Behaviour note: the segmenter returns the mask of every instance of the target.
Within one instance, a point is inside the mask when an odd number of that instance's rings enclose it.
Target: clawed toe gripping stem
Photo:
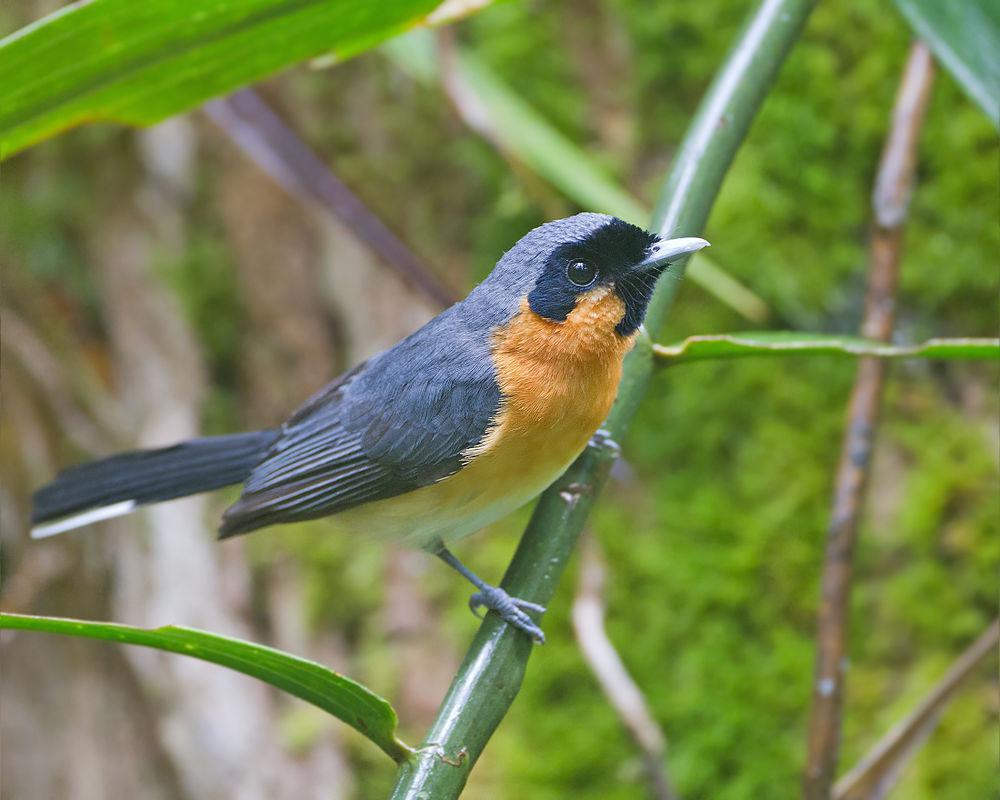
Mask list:
[[[527,612],[544,613],[546,609],[539,604],[511,596],[504,589],[486,583],[467,568],[442,544],[435,549],[434,553],[473,584],[479,590],[470,597],[469,607],[476,616],[480,616],[479,609],[483,608],[494,611],[508,624],[526,634],[539,645],[545,642],[544,632],[531,618]]]
[[[542,644],[546,641],[544,634],[538,625],[528,616],[527,611],[544,613],[545,609],[542,605],[511,596],[505,591],[498,587],[487,585],[469,598],[469,606],[473,613],[479,616],[478,609],[482,607],[494,611],[507,623],[529,635],[537,643]]]

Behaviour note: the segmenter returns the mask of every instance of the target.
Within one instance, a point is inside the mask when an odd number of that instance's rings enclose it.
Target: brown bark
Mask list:
[[[318,236],[312,215],[290,199],[270,178],[236,152],[224,159],[226,167],[219,180],[217,208],[221,209],[226,237],[239,287],[241,312],[247,317],[240,349],[240,369],[246,389],[244,402],[250,426],[257,427],[277,425],[302,402],[339,372],[338,356],[328,318],[316,289],[319,269]]]
[[[324,798],[348,796],[351,781],[339,750],[328,736],[307,752],[294,755],[284,751],[274,693],[262,684],[210,664],[144,650],[25,634],[5,638],[3,696],[4,796],[60,798],[136,797],[171,798]],[[187,226],[184,207],[191,190],[193,144],[191,124],[182,119],[141,134],[141,166],[125,156],[100,172],[99,196],[114,199],[100,213],[102,224],[88,231],[86,244],[99,288],[122,427],[131,446],[162,444],[195,435],[206,381],[198,346],[169,288],[157,270],[185,247]],[[31,611],[147,625],[179,623],[259,640],[246,621],[250,586],[241,547],[219,547],[205,512],[206,499],[198,497],[167,504],[52,542],[30,544],[66,556],[72,580],[44,574],[41,588],[30,559],[19,562],[36,585],[18,593]],[[35,436],[20,449],[34,452],[66,437],[64,430],[57,436]],[[47,377],[36,369],[18,371],[45,391]],[[74,416],[53,406],[53,422],[65,426]],[[68,360],[59,365],[66,375],[74,375],[79,366]],[[18,520],[19,547],[25,535],[22,513]],[[5,370],[5,394],[12,373]]]
[[[0,683],[0,736],[3,742],[3,765],[0,795],[4,798],[44,798],[48,800],[102,800],[131,797],[155,800],[180,800],[189,796],[183,791],[178,776],[159,743],[153,718],[123,649],[92,641],[4,631],[0,639],[3,679]],[[50,544],[45,548],[73,560],[73,571],[57,581],[47,581],[39,600],[30,607],[32,613],[74,614],[81,617],[105,619],[112,615],[107,603],[107,573],[92,566],[101,560],[93,542],[85,544]]]
[[[821,583],[821,599],[817,624],[817,662],[808,739],[807,762],[804,779],[805,800],[825,800],[830,797],[835,774],[841,734],[850,594],[859,521],[870,472],[869,468],[887,365],[880,359],[862,358],[847,411],[847,422],[835,484],[834,497]],[[892,123],[879,168],[873,200],[875,219],[871,245],[869,283],[860,335],[883,342],[891,339],[902,237],[902,227],[915,178],[917,144],[933,76],[933,61],[925,45],[917,42],[912,49],[896,100]]]

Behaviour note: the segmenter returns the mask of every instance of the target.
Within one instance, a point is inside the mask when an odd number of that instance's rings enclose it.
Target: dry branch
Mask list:
[[[222,99],[212,101],[204,105],[205,112],[254,162],[292,195],[319,204],[338,219],[411,286],[440,306],[449,306],[458,298],[455,293],[418,257],[342,182],[338,179],[324,162],[267,104],[253,89],[245,89]]]
[[[891,790],[902,771],[936,727],[941,715],[962,684],[988,655],[995,652],[1000,638],[1000,619],[996,619],[960,656],[914,711],[892,728],[853,769],[837,782],[833,791],[834,800],[880,800]]]
[[[873,357],[860,360],[855,385],[849,402],[847,422],[836,479],[831,522],[828,531],[817,626],[818,649],[804,786],[805,800],[828,800],[833,785],[841,734],[848,612],[859,518],[869,476],[869,469],[887,362]],[[885,342],[891,339],[904,219],[914,182],[917,144],[933,76],[933,63],[927,47],[920,43],[913,44],[896,99],[891,126],[879,166],[873,198],[875,221],[871,245],[869,282],[861,333],[864,338]]]
[[[591,535],[585,539],[578,591],[572,607],[572,619],[576,637],[585,658],[610,703],[640,750],[650,788],[650,796],[658,800],[676,800],[677,795],[673,791],[664,766],[665,738],[649,709],[641,690],[630,675],[607,634],[604,623],[605,615],[604,591],[606,568],[598,543]]]

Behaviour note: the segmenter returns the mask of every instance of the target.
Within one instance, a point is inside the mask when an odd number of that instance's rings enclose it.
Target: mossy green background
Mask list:
[[[794,797],[798,793],[814,659],[814,621],[832,481],[855,366],[844,359],[750,359],[679,367],[656,375],[624,451],[632,477],[609,487],[591,523],[609,562],[608,629],[669,739],[668,771],[684,799],[740,800]],[[914,705],[997,613],[998,527],[996,365],[900,363],[892,365],[859,551],[852,609],[843,767],[849,766]],[[820,3],[734,164],[705,231],[715,260],[766,300],[778,326],[832,332],[856,332],[864,289],[871,186],[911,34],[890,2]],[[638,0],[498,3],[460,25],[459,36],[542,113],[646,201],[652,201],[690,117],[751,3],[726,0],[654,4]],[[459,125],[440,92],[414,85],[376,52],[323,72],[298,71],[276,82],[284,112],[372,208],[446,273],[469,287],[487,272],[503,248],[555,211],[573,212],[570,202],[529,190],[488,145]],[[997,335],[998,215],[996,131],[946,73],[937,76],[920,149],[919,179],[906,232],[898,315],[899,338]],[[521,694],[473,776],[469,798],[631,798],[644,796],[640,761],[580,655],[567,620],[575,576],[572,568],[545,620],[550,643],[535,653]],[[78,242],[100,218],[87,199],[102,189],[100,166],[130,134],[104,127],[76,131],[10,164],[14,177],[41,169],[60,181],[26,183],[18,203],[3,202],[4,227],[23,252],[21,280],[41,291],[57,286],[95,309]],[[282,551],[302,558],[315,625],[338,625],[358,653],[359,679],[392,696],[376,612],[380,599],[380,552],[310,523],[280,537],[252,538],[253,556],[263,562]],[[213,208],[198,208],[197,237],[182,263],[163,267],[201,337],[215,388],[204,409],[209,433],[239,428],[238,380],[232,368],[242,334],[238,293]],[[917,800],[997,798],[996,658],[968,683],[901,780],[894,797]],[[688,284],[657,340],[750,327],[747,322]],[[458,549],[485,577],[501,574],[526,515],[524,511]],[[426,579],[458,648],[472,635],[464,584],[433,568]],[[363,798],[383,797],[393,769],[360,740],[351,742]],[[331,113],[347,90],[362,86],[371,105],[366,119]],[[614,148],[600,123],[609,114],[619,114],[626,133]],[[214,165],[207,163],[200,182],[211,184]]]

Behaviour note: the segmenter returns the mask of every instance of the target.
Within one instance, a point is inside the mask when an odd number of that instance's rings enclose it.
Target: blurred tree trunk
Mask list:
[[[18,636],[18,648],[5,648],[3,736],[5,748],[4,796],[62,798],[150,797],[157,798],[333,798],[349,796],[352,781],[339,749],[327,742],[318,751],[291,756],[282,745],[277,703],[268,687],[213,665],[140,649],[123,649],[46,637]],[[125,155],[100,174],[101,196],[114,200],[98,212],[103,223],[87,231],[86,242],[108,338],[113,378],[127,420],[125,441],[110,441],[111,448],[162,445],[196,435],[206,379],[198,344],[158,269],[178,258],[186,244],[185,206],[193,191],[196,135],[189,120],[177,119],[138,135],[140,165]],[[51,581],[44,591],[23,590],[31,611],[117,620],[138,625],[183,624],[248,638],[258,638],[247,623],[250,593],[249,571],[240,546],[219,547],[206,520],[206,498],[195,497],[151,508],[74,537],[31,546],[71,554],[72,579]],[[50,441],[62,441],[64,432],[48,437],[29,391],[28,399],[5,408],[4,427],[19,432],[20,462],[32,465],[34,485],[49,477],[55,460],[47,450]],[[24,547],[20,537],[5,553]],[[70,374],[79,363],[61,365]]]
[[[97,203],[80,232],[105,338],[89,343],[79,340],[79,314],[13,283],[6,298],[26,323],[14,367],[5,370],[4,428],[16,467],[5,487],[5,554],[18,579],[5,582],[5,609],[115,620],[145,626],[175,623],[261,640],[250,624],[250,609],[265,615],[273,644],[349,672],[352,655],[339,630],[308,630],[299,560],[277,556],[251,586],[243,539],[217,545],[205,497],[190,498],[155,507],[78,534],[26,547],[27,493],[69,460],[132,447],[158,446],[200,434],[200,409],[209,384],[202,352],[165,271],[183,259],[195,221],[191,218],[202,133],[184,118],[121,139],[131,144],[87,179]],[[282,717],[302,710],[251,680],[211,665],[139,649],[120,649],[89,642],[20,635],[4,660],[2,733],[6,749],[3,796],[61,798],[151,797],[169,799],[351,797],[355,786],[337,726],[325,720],[292,757],[281,739]],[[224,151],[213,187],[236,274],[242,313],[239,372],[243,388],[236,428],[272,426],[335,374],[399,340],[435,314],[342,226],[287,196],[249,162]],[[394,651],[398,704],[405,723],[423,727],[433,714],[458,663],[422,585],[429,563],[421,553],[391,548],[386,551],[383,631]],[[64,164],[36,160],[24,174],[48,181]],[[81,397],[79,386],[91,386],[97,397]],[[48,360],[61,386],[45,376]],[[67,440],[80,448],[69,456]]]
[[[339,797],[347,782],[339,759],[294,760],[282,747],[273,693],[264,686],[206,664],[143,651],[129,651],[142,681],[159,698],[170,697],[157,713],[162,739],[193,797],[288,798]],[[143,227],[126,218],[117,234],[113,223],[96,262],[102,265],[102,296],[106,299],[122,386],[131,387],[136,409],[141,409],[140,443],[155,446],[198,434],[198,409],[205,382],[196,344],[174,302],[150,273],[153,256],[148,243],[129,238]],[[220,547],[205,524],[205,499],[200,497],[151,508],[147,515],[150,530],[147,544],[131,536],[119,556],[118,618],[142,624],[181,623],[247,638],[256,638],[246,621],[250,592],[248,568],[240,546]],[[157,235],[158,244],[178,254],[183,244],[183,198],[190,194],[192,148],[182,141],[194,135],[188,121],[176,120],[143,134],[146,172],[137,197]],[[272,271],[271,292],[290,283]],[[173,148],[178,158],[164,161],[161,154]]]
[[[193,796],[183,791],[180,777],[158,741],[155,721],[123,649],[91,641],[6,632],[2,639],[3,680],[0,684],[3,754],[3,799],[40,798],[47,800],[102,800],[132,797],[153,800],[180,800]],[[97,551],[99,546],[72,546],[74,566],[72,573],[45,584],[44,601],[31,606],[31,612],[44,614],[73,613],[80,617],[106,619],[112,614],[106,602],[109,576]]]
[[[159,746],[150,714],[122,649],[80,639],[27,635],[5,630],[0,638],[4,680],[0,681],[0,739],[3,743],[2,797],[89,800],[137,796],[154,800],[179,800],[184,797],[175,772]],[[5,359],[2,436],[5,464],[21,463],[23,471],[3,475],[3,607],[4,611],[67,614],[96,619],[109,618],[109,563],[97,538],[25,544],[28,507],[20,502],[29,490],[17,477],[36,485],[49,477],[55,467],[48,427],[37,388],[12,359]]]
[[[216,207],[220,209],[240,292],[240,307],[247,320],[239,347],[247,423],[253,427],[268,427],[280,423],[293,410],[340,371],[331,316],[327,314],[317,292],[317,234],[309,214],[304,212],[267,176],[224,140],[224,169],[218,181]]]

